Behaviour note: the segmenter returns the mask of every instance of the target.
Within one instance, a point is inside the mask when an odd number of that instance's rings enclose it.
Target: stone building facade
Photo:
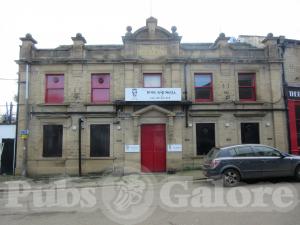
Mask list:
[[[19,71],[20,86],[19,91],[19,109],[18,130],[29,131],[28,139],[18,139],[17,160],[17,172],[21,174],[22,168],[26,167],[29,175],[66,173],[77,174],[80,167],[83,174],[100,172],[106,169],[123,168],[133,168],[139,171],[161,172],[189,167],[200,167],[204,155],[213,146],[220,146],[244,143],[260,143],[276,147],[284,151],[288,151],[287,125],[282,76],[282,56],[278,48],[277,38],[270,35],[263,39],[259,46],[245,42],[232,42],[222,32],[213,43],[182,43],[175,26],[169,31],[157,25],[157,20],[152,17],[147,19],[145,26],[132,33],[132,27],[128,27],[122,45],[87,45],[83,36],[79,34],[72,38],[73,45],[64,45],[54,49],[39,49],[35,47],[36,42],[31,35],[21,38],[22,44],[20,48]],[[26,98],[26,83],[28,87],[28,98]]]

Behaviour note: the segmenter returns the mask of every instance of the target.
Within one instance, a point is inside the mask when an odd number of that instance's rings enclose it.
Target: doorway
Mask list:
[[[141,168],[142,172],[166,172],[166,132],[164,124],[142,124],[141,127]]]
[[[0,169],[1,174],[13,174],[13,166],[14,148],[14,139],[2,139],[3,151],[2,149],[1,160],[1,171]]]

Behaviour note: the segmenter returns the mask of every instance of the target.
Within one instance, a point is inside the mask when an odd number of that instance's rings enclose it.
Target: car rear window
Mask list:
[[[216,148],[212,148],[208,153],[206,156],[206,158],[210,160],[211,159],[217,158],[216,157],[218,154],[220,150],[221,149]]]

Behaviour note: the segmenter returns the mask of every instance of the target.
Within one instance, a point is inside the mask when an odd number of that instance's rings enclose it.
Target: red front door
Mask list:
[[[145,124],[141,126],[141,166],[143,172],[162,172],[166,171],[166,149],[165,124]]]
[[[291,152],[292,154],[299,155],[300,153],[300,101],[288,100],[288,104],[289,120],[290,134]]]

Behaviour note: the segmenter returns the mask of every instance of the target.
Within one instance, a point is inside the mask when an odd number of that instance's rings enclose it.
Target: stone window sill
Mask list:
[[[237,105],[261,105],[265,104],[265,102],[259,101],[234,101],[234,104]]]
[[[71,104],[67,103],[60,103],[62,104],[55,103],[51,104],[53,103],[40,103],[36,105],[39,106],[44,106],[42,107],[47,106],[62,106],[67,107]]]
[[[193,102],[193,105],[219,105],[222,103],[220,102]]]
[[[85,106],[113,106],[114,104],[110,102],[106,102],[108,103],[84,103]]]

